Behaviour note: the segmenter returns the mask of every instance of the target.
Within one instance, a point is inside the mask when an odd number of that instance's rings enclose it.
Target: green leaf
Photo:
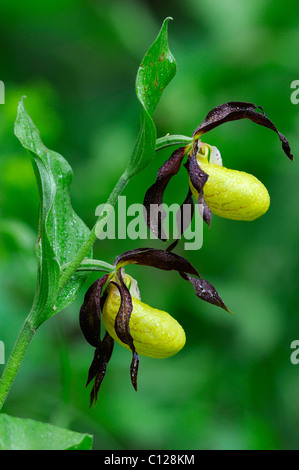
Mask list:
[[[39,313],[34,322],[36,327],[51,316],[61,310],[74,301],[86,279],[86,273],[75,273],[59,294],[58,285],[62,266],[72,260],[83,242],[88,236],[90,232],[88,228],[73,210],[70,199],[70,187],[72,179],[72,169],[64,158],[57,153],[46,148],[41,139],[38,131],[25,109],[23,98],[19,104],[17,117],[15,125],[15,134],[24,148],[28,150],[31,156],[39,191],[40,201],[38,237],[36,247],[36,253],[38,261],[38,279],[33,310]]]
[[[171,18],[166,18],[162,26],[158,36],[146,54],[138,70],[136,80],[136,94],[143,108],[141,116],[141,127],[131,159],[130,163],[126,171],[129,179],[146,168],[151,162],[155,155],[156,141],[156,129],[152,118],[158,103],[164,90],[175,75],[176,71],[176,62],[168,47],[168,23]]]
[[[161,96],[164,90],[176,73],[176,62],[168,47],[168,23],[171,18],[170,17],[165,19],[158,36],[146,54],[138,70],[136,80],[136,90],[138,98],[143,106],[152,117],[154,113]]]
[[[71,431],[48,424],[39,422],[29,419],[24,419],[12,417],[5,414],[0,414],[0,450],[89,450],[92,448],[93,438],[91,435]]]

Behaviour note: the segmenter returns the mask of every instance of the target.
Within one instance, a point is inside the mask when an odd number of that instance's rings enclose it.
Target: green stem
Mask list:
[[[167,147],[175,145],[187,145],[193,143],[193,138],[182,135],[167,135],[165,136],[160,138],[156,140],[156,151],[160,150]]]
[[[115,271],[115,266],[100,260],[90,259],[84,259],[80,265],[77,269],[77,271],[98,271],[106,273],[111,273]]]
[[[101,260],[91,259],[84,259],[81,263],[79,267],[78,266],[77,271],[98,271],[106,273],[110,273],[114,271],[115,271],[115,266]],[[62,266],[62,270],[64,270],[68,268],[70,263],[68,263]]]
[[[20,332],[12,352],[4,370],[3,374],[0,380],[0,409],[1,409],[9,392],[15,378],[24,356],[35,333],[36,329],[32,325],[30,320],[32,312],[27,318]]]

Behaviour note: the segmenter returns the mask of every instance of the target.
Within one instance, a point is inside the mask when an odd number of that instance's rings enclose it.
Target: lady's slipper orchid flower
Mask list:
[[[181,325],[166,312],[151,307],[141,301],[140,294],[136,281],[124,272],[124,266],[131,264],[136,264],[155,267],[166,271],[175,270],[180,273],[183,279],[190,281],[194,288],[196,295],[203,300],[229,311],[214,287],[206,280],[201,279],[197,271],[186,259],[168,251],[146,248],[142,248],[123,253],[115,261],[115,272],[103,276],[92,284],[86,294],[80,312],[80,325],[85,338],[95,349],[94,358],[89,370],[87,385],[94,379],[94,384],[90,398],[90,404],[97,400],[98,392],[106,372],[107,365],[111,357],[115,340],[133,353],[130,369],[131,381],[137,391],[137,375],[140,355],[156,358],[164,358],[172,356],[182,349],[185,343],[185,334]],[[103,321],[106,331],[103,339],[101,339],[101,318]]]
[[[261,216],[268,210],[270,203],[270,198],[267,190],[263,184],[254,176],[244,172],[228,169],[223,167],[220,153],[217,148],[201,143],[196,156],[197,164],[209,177],[203,187],[203,198],[213,214],[226,218],[234,220],[251,221]],[[191,178],[189,182],[192,193],[197,201],[199,197],[199,193],[192,183]]]
[[[178,322],[166,312],[155,309],[142,302],[136,280],[124,273],[123,281],[130,293],[132,301],[132,310],[129,324],[130,334],[134,340],[134,346],[137,354],[155,358],[164,358],[169,357],[177,353],[184,347],[186,339],[184,330]],[[117,284],[117,277],[115,276],[109,283],[107,287],[107,296],[103,307],[102,316],[105,327],[112,338],[126,348],[130,349],[129,345],[121,340],[117,334],[115,328],[115,321],[120,308],[121,300],[121,296]]]
[[[193,133],[193,143],[175,150],[169,159],[159,169],[156,181],[147,191],[144,200],[144,204],[146,211],[146,221],[150,230],[158,236],[161,240],[166,241],[167,238],[163,229],[163,222],[165,215],[163,208],[163,194],[171,178],[178,172],[185,157],[187,154],[187,161],[185,165],[189,174],[190,187],[186,199],[181,207],[181,213],[185,204],[192,207],[188,214],[193,214],[194,206],[192,193],[196,198],[201,208],[204,221],[209,225],[213,213],[222,217],[238,220],[253,220],[262,215],[267,211],[270,201],[269,195],[263,184],[253,176],[243,172],[228,169],[222,166],[222,161],[220,153],[217,148],[201,142],[200,139],[203,134],[226,122],[247,118],[262,126],[267,127],[277,133],[282,144],[282,148],[291,161],[293,158],[288,141],[284,135],[280,133],[261,108],[251,103],[237,102],[230,102],[219,106],[210,111],[203,122]],[[181,226],[180,235],[186,226],[185,222],[185,227]]]

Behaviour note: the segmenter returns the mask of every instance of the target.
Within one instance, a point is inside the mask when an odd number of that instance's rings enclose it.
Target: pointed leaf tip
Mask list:
[[[167,25],[170,17],[165,19],[157,37],[146,53],[138,69],[136,79],[136,94],[138,99],[142,106],[141,123],[139,135],[128,166],[126,172],[129,179],[145,169],[151,162],[155,156],[156,142],[156,128],[153,119],[154,112],[165,89],[173,78],[176,72],[176,62],[168,47],[168,42]]]

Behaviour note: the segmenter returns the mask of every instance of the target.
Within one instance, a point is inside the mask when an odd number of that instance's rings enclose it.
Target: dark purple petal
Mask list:
[[[200,278],[198,279],[185,273],[181,273],[181,276],[186,280],[190,281],[194,288],[196,295],[201,299],[216,306],[218,306],[230,313],[230,312],[219,295],[217,291],[213,285],[207,281]]]
[[[277,133],[282,144],[283,150],[290,160],[293,160],[289,143],[285,136],[279,132],[273,123],[265,114],[263,108],[252,103],[242,102],[229,102],[216,107],[209,112],[205,119],[194,132],[193,135],[194,139],[198,138],[205,133],[226,122],[243,119],[249,119],[257,124],[268,128]],[[262,111],[258,113],[257,108]]]
[[[191,156],[189,155],[187,164],[185,165],[187,169],[191,182],[193,186],[199,194],[198,198],[198,202],[202,217],[205,222],[210,226],[212,215],[212,213],[208,205],[204,199],[203,192],[203,188],[209,177],[200,167],[197,160],[196,155],[196,149]]]
[[[158,249],[148,248],[141,248],[125,252],[116,259],[114,265],[117,265],[119,267],[124,266],[128,264],[135,264],[154,267],[160,269],[169,271],[170,270],[174,270],[180,272],[185,272],[199,276],[197,270],[193,267],[189,261],[182,257],[174,253],[167,251]]]
[[[85,295],[83,304],[81,307],[79,317],[80,326],[85,338],[90,345],[96,348],[100,346],[101,342],[100,336],[101,334],[101,296],[103,288],[108,279],[109,275],[110,274],[106,274],[92,284],[88,290]]]
[[[107,332],[101,342],[101,318],[102,296],[103,289],[109,278],[109,274],[106,274],[92,284],[86,293],[83,304],[80,310],[80,326],[85,338],[95,349],[94,357],[88,373],[88,377],[86,386],[94,379],[95,379],[90,398],[90,407],[94,401],[96,402],[99,390],[106,373],[107,365],[111,357],[113,349],[114,341]]]
[[[114,342],[113,338],[106,332],[102,342],[101,343],[98,348],[95,349],[94,356],[92,363],[89,369],[87,382],[86,383],[86,388],[90,382],[94,379],[97,374],[102,374],[104,379],[107,364],[110,360],[113,348]]]
[[[86,388],[89,384],[95,377],[101,368],[102,364],[102,354],[101,347],[97,348],[96,348],[94,352],[94,357],[88,372],[88,377],[86,383]]]
[[[212,217],[212,213],[210,208],[206,202],[203,195],[201,195],[198,199],[199,209],[200,207],[200,213],[203,219],[207,224],[210,227]]]
[[[131,363],[130,368],[130,374],[132,385],[137,392],[137,378],[139,362],[139,357],[135,350],[135,347],[133,343],[133,339],[130,333],[130,329],[129,324],[131,315],[133,308],[132,298],[130,293],[123,280],[122,275],[121,269],[119,269],[117,273],[118,281],[117,283],[112,282],[118,288],[121,298],[121,302],[120,307],[115,320],[115,331],[117,335],[121,341],[129,346],[133,354]]]
[[[191,223],[194,213],[194,205],[192,193],[189,187],[189,190],[185,200],[179,209],[176,215],[177,231],[178,232],[177,237],[166,249],[167,252],[171,252],[177,245],[181,236]]]
[[[111,357],[113,351],[114,341],[108,333],[107,331],[105,336],[99,348],[95,349],[94,359],[89,370],[88,379],[86,385],[87,386],[94,377],[95,379],[94,386],[93,386],[90,397],[90,407],[95,400],[95,404],[96,403],[99,390],[106,373],[108,363]]]
[[[130,375],[132,384],[135,390],[137,391],[137,378],[139,362],[139,358],[138,354],[134,350],[130,369]]]
[[[176,174],[177,174],[181,166],[182,161],[187,151],[186,147],[180,147],[179,149],[175,150],[171,156],[161,167],[158,172],[156,181],[147,191],[144,198],[145,218],[148,227],[160,240],[166,241],[167,237],[163,229],[163,222],[166,216],[162,206],[164,192],[171,178]]]
[[[176,218],[178,234],[177,238],[180,238],[181,236],[189,226],[191,223],[193,217],[194,211],[194,204],[191,190],[189,189],[187,195],[176,215]]]
[[[120,269],[117,274],[118,279],[116,280],[119,282],[112,282],[118,289],[120,294],[121,300],[120,307],[115,319],[115,331],[120,340],[124,343],[128,345],[134,353],[135,349],[133,342],[133,339],[130,333],[129,323],[131,315],[133,308],[132,298],[130,293],[124,282],[122,276]]]

